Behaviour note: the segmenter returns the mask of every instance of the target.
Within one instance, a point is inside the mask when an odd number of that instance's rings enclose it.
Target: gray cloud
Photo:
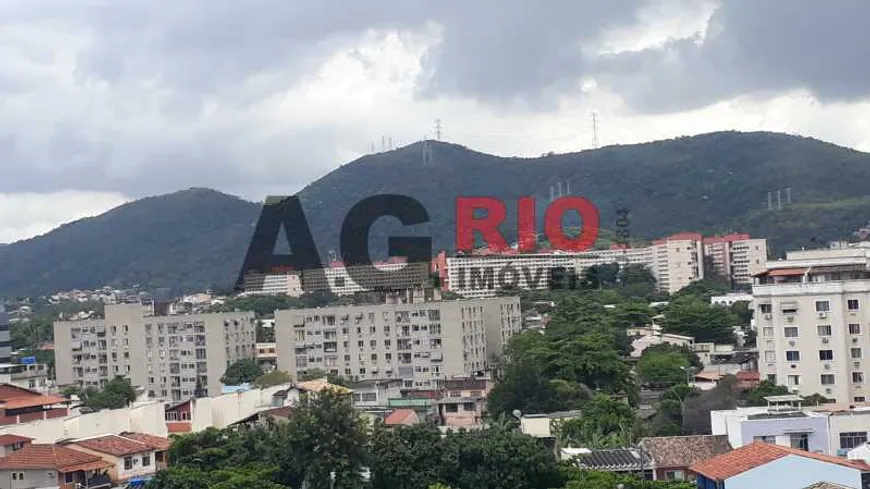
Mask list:
[[[870,93],[870,67],[866,62],[870,54],[870,45],[867,41],[867,20],[870,16],[870,3],[860,0],[840,0],[825,2],[794,0],[785,2],[742,0],[722,1],[710,20],[704,39],[676,39],[661,47],[612,55],[597,61],[595,69],[603,72],[602,81],[625,98],[631,107],[645,112],[674,112],[699,107],[738,95],[755,94],[764,96],[793,89],[807,89],[822,102],[865,100]]]

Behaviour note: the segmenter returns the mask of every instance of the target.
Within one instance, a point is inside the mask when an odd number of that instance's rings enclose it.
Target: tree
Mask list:
[[[749,326],[753,317],[754,311],[749,306],[749,302],[745,301],[737,301],[732,304],[730,308],[734,316],[738,318],[740,326]]]
[[[299,374],[299,381],[307,381],[319,379],[326,379],[327,382],[332,384],[346,387],[350,385],[350,382],[346,379],[337,374],[328,373],[321,369],[315,368]]]
[[[614,448],[628,445],[637,438],[640,426],[633,409],[623,400],[608,395],[598,395],[583,406],[582,417],[568,420],[560,424],[557,429],[560,446],[575,446],[589,448]]]
[[[270,453],[270,460],[280,467],[277,481],[291,487],[305,487],[309,489],[358,489],[363,487],[362,468],[369,463],[367,449],[368,441],[366,425],[354,409],[350,397],[330,390],[324,390],[314,397],[306,397],[294,409],[293,415],[287,422],[275,427],[275,441]]]
[[[676,352],[649,352],[645,350],[642,355],[635,368],[636,373],[645,384],[652,386],[660,386],[673,385],[678,383],[685,382],[687,374],[690,365],[684,356]]]
[[[770,396],[786,395],[790,393],[787,387],[776,384],[768,380],[762,380],[755,388],[748,393],[747,398],[747,404],[750,406],[765,406],[769,403],[763,398]]]
[[[711,430],[710,411],[719,410],[727,410],[736,408],[738,404],[738,379],[732,375],[727,375],[720,380],[715,388],[701,393],[697,396],[691,396],[685,400],[685,407],[683,417],[683,433],[687,435],[704,434],[709,434]]]
[[[832,400],[818,393],[813,394],[808,396],[803,397],[803,403],[807,405],[816,406],[823,404],[834,402]]]
[[[109,381],[102,390],[91,387],[84,389],[77,387],[71,387],[65,388],[62,392],[63,396],[68,396],[76,395],[84,406],[94,411],[98,411],[106,409],[118,409],[123,408],[134,402],[137,396],[135,389],[131,384],[129,380],[121,376],[117,376]]]
[[[695,489],[695,484],[685,481],[657,480],[647,480],[631,475],[610,472],[581,470],[574,467],[567,467],[563,472],[567,481],[564,489],[612,489],[616,488],[629,489]]]
[[[278,370],[273,370],[260,376],[253,381],[253,386],[260,389],[289,383],[292,382],[292,376],[286,372]]]
[[[251,382],[263,374],[262,370],[255,360],[251,359],[243,359],[237,361],[229,366],[220,380],[225,385],[239,385]]]
[[[726,307],[718,305],[711,305],[696,298],[687,297],[673,302],[667,307],[664,327],[667,332],[680,334],[694,337],[699,342],[734,343],[733,327],[737,325],[739,321]]]

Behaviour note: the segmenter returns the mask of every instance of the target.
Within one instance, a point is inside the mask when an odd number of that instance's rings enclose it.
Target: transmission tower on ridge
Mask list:
[[[439,141],[441,140],[441,120],[440,118],[435,120],[435,124],[436,140]]]
[[[599,147],[598,131],[597,114],[596,112],[592,112],[592,127],[593,131],[592,144],[593,149],[598,149]]]

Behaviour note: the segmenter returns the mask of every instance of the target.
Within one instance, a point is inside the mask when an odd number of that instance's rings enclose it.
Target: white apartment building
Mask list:
[[[867,359],[870,351],[870,247],[856,247],[845,249],[827,249],[790,252],[785,260],[767,262],[765,270],[757,275],[753,293],[756,310],[755,316],[758,334],[759,369],[763,377],[790,388],[792,392],[803,395],[818,393],[841,402],[862,402],[867,400],[870,384],[864,378],[868,374]]]
[[[520,300],[515,297],[446,301],[414,301],[352,306],[336,306],[307,309],[281,310],[276,312],[276,339],[279,370],[286,371],[295,377],[308,370],[318,369],[356,381],[372,379],[402,379],[406,387],[435,387],[439,381],[457,376],[468,376],[489,369],[491,356],[500,354],[510,337],[521,330]]]
[[[652,261],[651,265],[659,290],[670,293],[674,293],[693,282],[704,278],[702,236],[697,233],[682,233],[659,240],[653,241],[652,247]]]
[[[167,314],[169,307],[144,306],[139,303],[106,305],[104,319],[54,322],[54,329],[57,385],[75,385],[100,388],[117,375],[127,377],[133,385],[144,389],[151,398],[177,401],[201,395],[218,396],[221,392],[221,378],[229,364],[241,359],[256,357],[254,312],[239,312],[180,315]]]
[[[704,255],[712,259],[713,267],[716,272],[730,280],[733,285],[752,285],[752,275],[762,270],[767,259],[767,245],[765,239],[754,239],[746,234],[730,234],[724,236],[707,238],[703,239]]]
[[[384,279],[374,280],[374,284],[368,287],[355,281],[351,274],[366,274],[373,278],[370,267],[360,266],[345,266],[338,261],[320,269],[303,270],[301,274],[297,272],[264,275],[252,274],[245,277],[244,295],[286,295],[297,298],[307,291],[328,291],[338,296],[351,296],[357,293],[380,289],[385,290],[402,289],[426,285],[429,280],[429,263],[416,263],[410,264],[397,260],[373,264],[377,271],[392,272],[389,282]]]

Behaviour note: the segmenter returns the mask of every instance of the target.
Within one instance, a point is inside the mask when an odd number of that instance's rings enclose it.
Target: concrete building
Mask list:
[[[748,302],[751,310],[754,306],[752,293],[746,293],[736,292],[734,293],[730,293],[718,296],[711,296],[710,301],[711,305],[721,305],[729,307],[738,302]],[[766,263],[764,260],[762,263]]]
[[[70,489],[80,487],[99,489],[109,489],[113,485],[107,470],[113,465],[96,455],[58,445],[30,444],[17,451],[0,459],[0,489],[59,488]]]
[[[45,364],[0,364],[0,384],[9,384],[26,389],[42,392],[47,392],[49,388],[48,377],[48,370]]]
[[[659,290],[670,293],[674,293],[693,282],[704,278],[702,235],[698,233],[681,233],[662,239],[653,241],[652,247],[652,265],[653,273],[656,278]]]
[[[135,386],[144,389],[150,398],[178,401],[200,395],[218,395],[222,392],[220,378],[230,364],[238,360],[256,357],[254,312],[238,312],[177,315],[167,314],[168,308],[161,304],[149,306],[134,303],[105,306],[105,319],[55,322],[54,327],[57,385],[75,385],[99,388],[116,376],[125,376]]]
[[[11,362],[11,352],[12,354],[10,335],[10,328],[9,315],[5,310],[4,305],[0,302],[0,363],[5,363],[7,364]]]
[[[547,288],[550,270],[563,268],[580,275],[591,266],[618,263],[622,266],[632,264],[647,266],[656,278],[659,290],[672,293],[693,282],[704,278],[704,255],[709,252],[715,269],[730,279],[733,285],[751,285],[751,273],[763,267],[767,253],[766,239],[752,239],[747,235],[729,235],[721,237],[704,238],[698,233],[681,233],[652,242],[652,246],[632,248],[616,245],[608,250],[592,250],[576,253],[555,251],[532,253],[520,253],[514,249],[498,253],[487,250],[477,250],[473,253],[449,257],[441,253],[434,261],[444,288],[468,298],[493,297],[500,288],[507,286],[530,290]]]
[[[753,292],[756,309],[755,317],[758,334],[759,366],[762,377],[790,388],[792,392],[804,395],[818,393],[841,402],[862,402],[867,400],[869,387],[864,380],[868,370],[864,356],[870,353],[870,258],[868,247],[789,252],[785,260],[767,262],[765,270],[757,274]]]
[[[318,369],[357,381],[375,378],[401,378],[407,388],[437,387],[438,381],[458,376],[466,377],[488,369],[490,356],[501,353],[510,336],[521,330],[520,302],[517,297],[448,301],[425,301],[413,296],[401,303],[394,297],[384,304],[341,306],[276,311],[276,332],[278,369],[289,373],[295,378],[308,371]]]
[[[144,481],[150,479],[157,471],[165,468],[167,460],[166,454],[171,444],[170,439],[139,433],[121,433],[76,440],[72,442],[60,445],[95,456],[111,464],[107,472],[112,482],[117,485],[121,485],[136,479]]]
[[[256,350],[257,348],[256,359],[258,364],[264,372],[269,372],[275,370],[277,365],[277,361],[276,344],[273,342],[262,342],[260,343],[256,343]]]
[[[729,235],[705,238],[703,240],[704,256],[711,258],[714,272],[729,280],[732,285],[752,285],[752,275],[763,269],[767,258],[767,245],[765,239],[753,239],[747,234],[729,234]]]

